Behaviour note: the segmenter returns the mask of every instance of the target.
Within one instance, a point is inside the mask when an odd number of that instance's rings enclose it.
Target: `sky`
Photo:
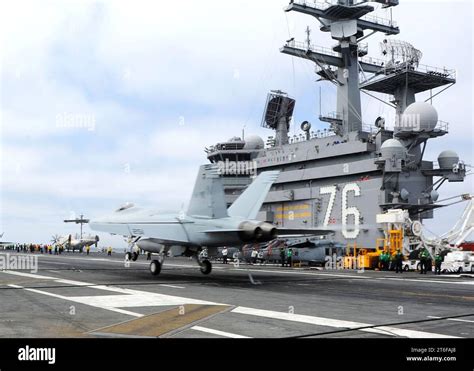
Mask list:
[[[66,225],[61,220],[78,216],[95,217],[109,213],[127,202],[154,207],[165,212],[185,209],[199,165],[207,162],[203,148],[242,134],[258,134],[265,138],[273,133],[259,127],[267,93],[275,89],[286,91],[297,100],[294,122],[311,121],[316,128],[326,127],[317,121],[321,88],[322,114],[335,110],[335,90],[329,83],[316,83],[313,63],[281,54],[278,50],[290,36],[303,41],[307,25],[312,29],[311,39],[315,45],[330,46],[335,42],[320,31],[316,20],[308,16],[283,12],[288,0],[240,0],[231,2],[212,0],[182,0],[178,2],[133,0],[94,1],[84,0],[19,0],[0,4],[0,108],[1,168],[0,227],[6,241],[49,243],[52,235],[78,232],[76,225]],[[457,69],[459,83],[433,101],[441,120],[450,122],[450,135],[430,142],[425,158],[435,160],[442,150],[454,148],[465,162],[474,165],[473,142],[473,38],[471,1],[401,1],[392,13],[402,32],[395,38],[408,41],[424,52],[423,64]],[[441,232],[453,225],[463,208],[458,206],[438,212],[436,220],[427,222],[427,228]],[[364,95],[362,107],[365,124],[372,124],[379,115],[391,115],[390,108]],[[442,188],[441,198],[473,192],[472,176],[464,184],[450,184]],[[368,39],[370,56],[381,58],[379,44],[386,36],[377,34]],[[121,240],[102,235],[102,244],[120,244]],[[381,16],[391,16],[386,10],[379,10]]]

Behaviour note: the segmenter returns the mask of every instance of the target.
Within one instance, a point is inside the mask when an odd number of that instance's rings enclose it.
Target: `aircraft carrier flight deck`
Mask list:
[[[344,337],[371,338],[474,338],[474,281],[470,274],[436,276],[432,274],[422,275],[416,272],[405,272],[401,275],[393,272],[324,270],[304,268],[282,268],[275,265],[225,265],[215,261],[213,275],[203,276],[195,262],[185,258],[169,260],[158,279],[149,274],[146,256],[142,256],[128,267],[124,267],[123,255],[65,253],[61,255],[39,255],[38,270],[35,274],[24,270],[5,270],[0,272],[1,310],[0,335],[7,338],[232,338],[278,338],[297,337],[324,338]],[[3,258],[16,252],[0,252]]]

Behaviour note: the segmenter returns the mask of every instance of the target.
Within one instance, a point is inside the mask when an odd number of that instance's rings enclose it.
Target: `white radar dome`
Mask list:
[[[406,152],[406,150],[403,144],[399,141],[395,139],[388,139],[382,144],[381,149],[381,153],[384,158],[391,158],[393,154],[395,157],[400,158],[404,156]]]
[[[404,112],[398,125],[399,130],[404,131],[406,130],[411,131],[419,131],[423,130],[427,131],[431,131],[435,129],[438,123],[438,114],[435,108],[431,104],[424,102],[417,102],[410,105]]]
[[[245,144],[244,149],[253,150],[257,150],[264,149],[265,144],[262,138],[256,135],[250,135],[245,138]]]
[[[439,155],[438,160],[439,165],[441,169],[452,169],[454,165],[458,164],[459,162],[459,157],[457,153],[453,151],[449,150],[445,151],[444,151]]]

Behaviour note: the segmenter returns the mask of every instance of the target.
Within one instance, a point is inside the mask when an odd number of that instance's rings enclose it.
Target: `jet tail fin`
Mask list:
[[[229,217],[241,217],[252,220],[256,218],[271,187],[278,177],[280,173],[279,171],[262,172],[245,191],[232,205],[228,210]]]
[[[224,218],[228,216],[227,211],[227,205],[225,199],[224,190],[219,169],[216,165],[209,164],[200,167],[197,179],[194,188],[187,213],[187,215],[191,216],[213,218]]]

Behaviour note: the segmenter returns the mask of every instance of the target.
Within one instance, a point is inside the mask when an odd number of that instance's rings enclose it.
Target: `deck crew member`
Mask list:
[[[443,260],[442,256],[438,253],[435,258],[435,274],[440,275],[441,275],[441,268]]]
[[[381,269],[384,271],[387,271],[388,269],[389,262],[390,258],[390,256],[388,252],[384,251],[380,256]]]
[[[289,267],[292,267],[293,253],[293,249],[291,248],[289,248],[287,254],[287,263]]]
[[[251,260],[252,264],[256,264],[257,262],[258,253],[255,247],[252,249],[251,256]]]
[[[222,251],[223,260],[223,264],[228,264],[228,251],[227,247],[223,247],[225,248]]]
[[[403,255],[399,249],[398,248],[395,254],[395,265],[396,273],[403,273],[403,263],[402,265],[403,259]]]
[[[281,267],[284,267],[285,266],[285,262],[286,258],[285,248],[283,247],[284,246],[280,247],[280,255],[281,263]]]
[[[429,254],[425,247],[423,248],[420,254],[420,270],[421,270],[420,274],[426,274],[428,269],[428,258]]]

